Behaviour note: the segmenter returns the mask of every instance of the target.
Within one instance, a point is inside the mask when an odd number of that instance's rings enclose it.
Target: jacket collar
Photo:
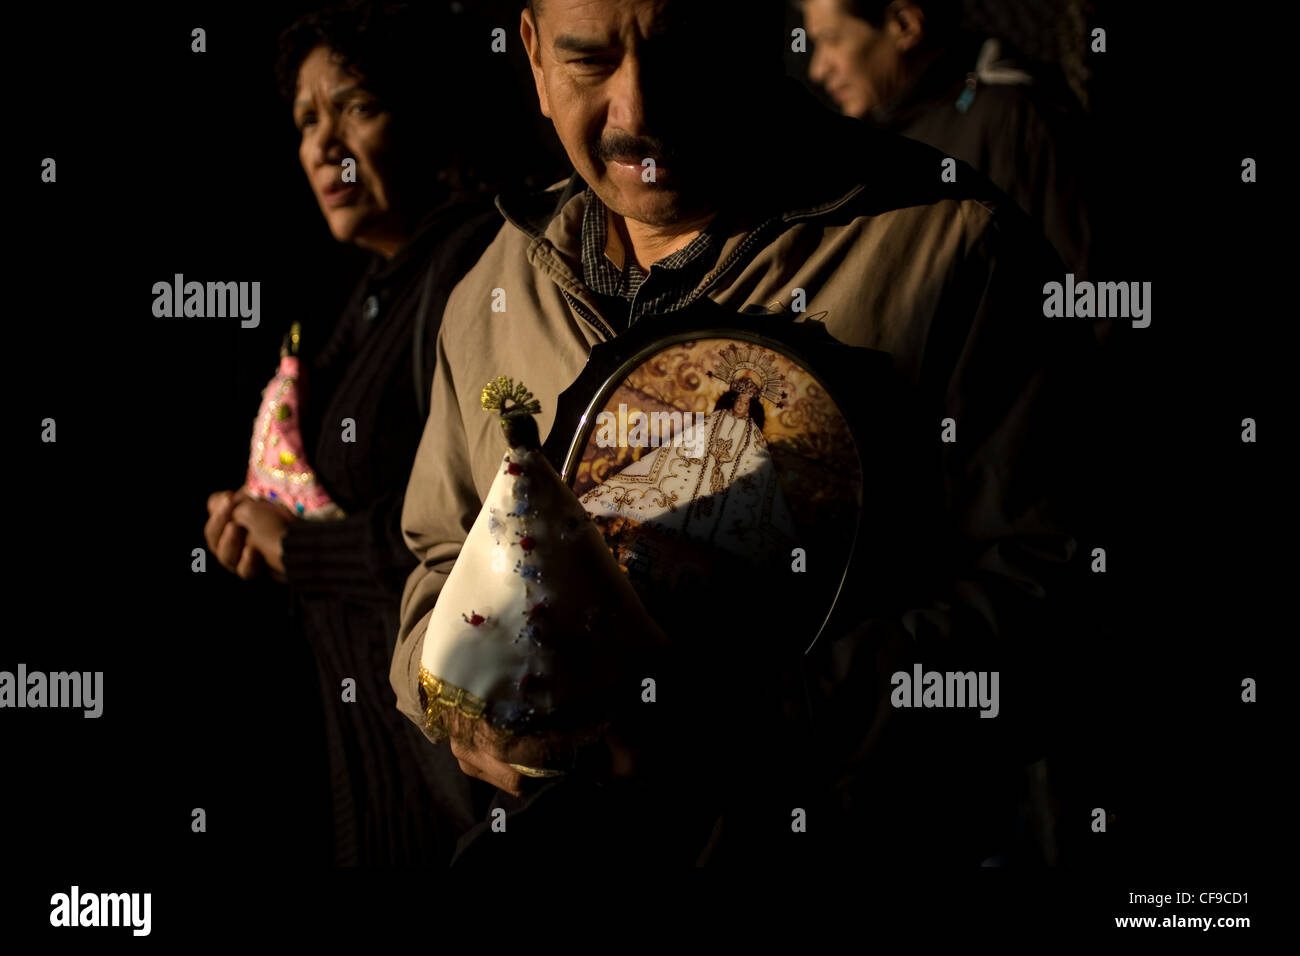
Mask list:
[[[733,268],[748,262],[788,226],[830,214],[847,203],[865,200],[868,206],[881,209],[907,202],[908,187],[899,181],[900,139],[828,110],[795,80],[784,80],[767,129],[757,131],[750,152],[761,158],[756,185],[742,193],[746,201],[733,205],[734,224],[720,251],[717,266],[705,276],[695,294],[701,295]],[[581,228],[587,184],[576,171],[569,178],[542,191],[498,195],[496,205],[505,220],[530,238],[527,256],[531,265],[547,273],[564,291],[594,311],[599,311],[581,279]],[[908,175],[918,172],[914,159],[906,163]],[[802,136],[790,137],[792,128],[805,131]]]
[[[781,165],[797,168],[802,165],[798,160],[815,160],[818,166],[806,176],[774,174],[756,199],[772,198],[774,184],[784,202],[768,203],[768,213],[792,220],[806,218],[835,207],[860,190],[860,177],[845,176],[832,160],[830,170],[822,162],[829,158],[818,154],[819,139],[832,142],[846,134],[861,140],[861,123],[829,112],[796,81],[786,80],[782,85],[775,115],[783,117],[772,122],[769,144],[757,137],[753,152],[784,159]],[[570,177],[541,191],[501,194],[495,204],[505,219],[533,239],[541,239],[573,199],[580,197],[588,186],[576,170]],[[800,137],[804,147],[790,146],[788,129],[808,129],[808,135]],[[858,167],[859,175],[868,171]]]
[[[553,219],[560,214],[563,208],[570,200],[584,192],[588,185],[576,171],[568,179],[552,185],[545,190],[497,195],[496,206],[506,220],[532,239],[540,239]]]

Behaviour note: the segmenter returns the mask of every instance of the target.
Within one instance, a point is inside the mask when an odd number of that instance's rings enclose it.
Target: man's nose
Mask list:
[[[646,98],[643,86],[645,73],[636,57],[627,56],[610,79],[608,114],[608,125],[636,136],[645,135],[647,131]]]

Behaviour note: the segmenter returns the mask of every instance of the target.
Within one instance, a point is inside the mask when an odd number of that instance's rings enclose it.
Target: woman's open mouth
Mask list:
[[[360,186],[356,183],[340,183],[332,184],[321,193],[321,200],[324,205],[331,208],[352,205],[360,195]]]

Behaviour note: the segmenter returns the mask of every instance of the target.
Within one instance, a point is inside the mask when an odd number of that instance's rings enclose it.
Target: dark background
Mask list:
[[[256,596],[210,559],[206,575],[191,572],[211,491],[238,486],[246,466],[250,426],[284,331],[293,319],[322,323],[334,318],[365,259],[330,239],[297,162],[296,135],[272,78],[276,34],[309,3],[200,3],[145,9],[48,3],[10,11],[9,49],[17,54],[3,163],[18,206],[8,217],[5,400],[15,414],[7,467],[9,557],[3,573],[9,613],[0,642],[0,669],[104,671],[104,716],[94,721],[65,710],[6,710],[0,716],[5,859],[15,887],[5,925],[47,926],[49,895],[77,882],[91,889],[154,889],[155,933],[179,911],[203,919],[203,905],[179,900],[159,911],[172,879],[246,882],[294,897],[327,883],[327,807],[318,695],[308,648],[272,627],[273,593]],[[1285,160],[1279,148],[1281,31],[1255,28],[1239,43],[1235,25],[1117,3],[1071,4],[1108,33],[1108,53],[1090,55],[1061,2],[972,5],[971,23],[996,26],[1030,53],[1066,64],[1093,122],[1099,279],[1153,282],[1153,325],[1117,334],[1104,397],[1120,406],[1106,426],[1114,437],[1105,533],[1110,572],[1089,579],[1111,628],[1061,670],[1058,757],[1070,795],[1069,873],[1051,877],[1099,895],[1086,917],[1105,922],[1127,892],[1162,888],[1256,889],[1279,856],[1277,701],[1285,694],[1280,605],[1291,589],[1291,535],[1283,511],[1283,396],[1295,317],[1291,263],[1283,263]],[[153,318],[151,286],[179,272],[198,280],[262,281],[262,322]],[[430,47],[430,56],[463,56],[469,95],[475,70],[512,68],[531,103],[514,3],[499,4],[509,55]],[[532,168],[564,175],[563,155],[540,117]],[[1106,835],[1087,830],[1092,806],[1114,814]],[[1260,703],[1240,703],[1240,681],[1258,679]],[[1244,156],[1258,160],[1260,183],[1240,183]],[[1257,419],[1259,444],[1242,444],[1240,420]],[[58,184],[40,183],[40,161],[57,159]],[[58,443],[41,444],[39,422],[57,419]],[[192,27],[207,29],[207,53],[190,53]],[[190,832],[192,808],[207,810],[208,833]]]

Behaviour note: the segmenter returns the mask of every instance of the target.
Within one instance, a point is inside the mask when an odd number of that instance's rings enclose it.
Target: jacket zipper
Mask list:
[[[802,214],[787,219],[778,216],[761,223],[754,231],[750,233],[724,262],[716,268],[707,282],[699,287],[685,300],[684,305],[690,304],[713,287],[732,269],[736,262],[750,250],[755,243],[765,238],[767,233],[777,226],[792,226],[794,222],[812,218],[812,215]],[[837,209],[861,190],[856,189],[829,205],[818,208],[817,215]]]
[[[561,289],[562,293],[573,309],[601,330],[605,336],[606,340],[612,339],[615,335],[613,329],[591,310],[583,304],[566,290]]]
[[[684,302],[682,306],[688,305],[704,294],[711,288],[717,284],[736,262],[741,257],[775,225],[781,221],[777,218],[767,221],[751,232],[724,262],[714,270],[713,277],[690,294]]]

